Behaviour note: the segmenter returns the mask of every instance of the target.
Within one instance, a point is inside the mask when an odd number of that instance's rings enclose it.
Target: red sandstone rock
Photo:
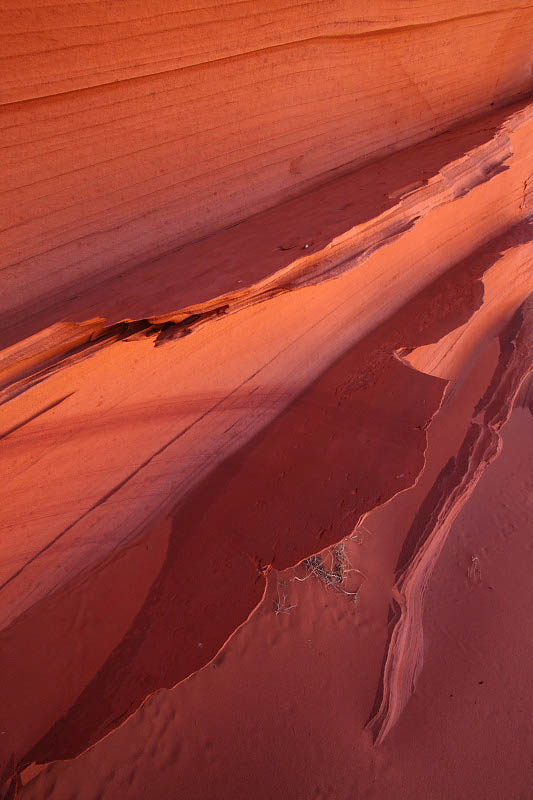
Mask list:
[[[421,754],[411,696],[424,676],[424,599],[431,596],[432,631],[448,598],[441,582],[459,519],[478,519],[480,488],[497,467],[514,401],[524,437],[533,357],[530,296],[533,290],[531,7],[494,0],[455,2],[289,4],[75,3],[28,8],[13,0],[6,4],[2,88],[2,278],[0,338],[0,433],[3,471],[0,532],[0,797],[115,797],[165,797],[212,798],[452,796],[442,770],[421,773],[420,787],[400,776],[404,755],[396,732],[404,723]],[[525,797],[523,777],[513,774],[482,789],[458,765],[456,780],[474,798]],[[515,441],[503,480],[524,479],[525,453]],[[473,586],[485,580],[479,536],[465,574]],[[433,759],[455,757],[449,727],[435,737]],[[518,490],[508,511],[493,511],[511,527],[525,495]],[[524,688],[525,662],[521,655],[511,673]],[[484,693],[488,708],[497,708],[502,687]],[[432,688],[423,693],[426,718],[433,719]],[[446,680],[430,657],[429,681]],[[192,730],[191,713],[211,735]],[[443,652],[434,635],[428,652]]]

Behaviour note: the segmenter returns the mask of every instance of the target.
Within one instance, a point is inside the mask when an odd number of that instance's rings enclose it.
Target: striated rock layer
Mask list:
[[[27,316],[26,304],[59,305],[89,291],[111,275],[117,278],[138,265],[147,272],[148,262],[217,229],[239,221],[313,185],[438,133],[457,123],[527,94],[532,88],[530,38],[533,10],[526,0],[433,1],[421,0],[398,11],[396,2],[297,2],[253,0],[244,4],[158,1],[145,8],[143,3],[46,3],[34,8],[12,0],[4,11],[4,46],[0,78],[3,154],[1,208],[5,235],[0,253],[4,275],[2,318],[14,312]],[[185,266],[185,283],[195,279]]]
[[[5,140],[0,347],[0,432],[3,474],[0,513],[0,797],[173,797],[179,784],[187,797],[269,797],[440,796],[441,784],[413,790],[384,778],[398,767],[396,730],[424,673],[424,602],[430,593],[445,605],[446,591],[432,586],[460,518],[475,517],[477,489],[498,461],[514,404],[530,405],[529,375],[533,367],[533,105],[530,101],[532,10],[526,3],[386,3],[224,4],[77,4],[27,9],[13,0],[7,9],[2,109]],[[243,723],[229,737],[224,709],[249,670],[263,701],[233,699]],[[469,582],[479,584],[481,555],[475,550],[466,569]],[[187,709],[214,734],[207,742],[186,721]],[[236,748],[254,763],[252,775],[235,766]],[[334,752],[340,731],[356,750]],[[208,752],[203,784],[196,765]],[[125,780],[116,777],[129,762],[135,765]],[[298,770],[286,760],[289,740]],[[523,787],[510,778],[509,797]],[[253,731],[265,731],[264,748]]]
[[[474,415],[457,455],[448,461],[414,519],[397,565],[398,579],[392,591],[397,611],[383,675],[383,697],[378,712],[369,724],[377,743],[381,742],[396,723],[409,697],[414,690],[423,664],[422,616],[424,596],[435,564],[441,552],[450,528],[475,488],[486,468],[500,453],[502,442],[499,432],[510,416],[517,393],[532,369],[533,333],[533,294],[518,311],[500,338],[501,355],[490,385],[474,410]],[[471,567],[474,575],[477,568],[477,557],[473,555]]]

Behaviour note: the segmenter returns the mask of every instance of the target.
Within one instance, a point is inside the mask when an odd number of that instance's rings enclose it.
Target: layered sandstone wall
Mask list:
[[[71,2],[60,5],[46,3],[34,8],[12,0],[4,10],[0,86],[3,151],[1,182],[3,291],[0,310],[3,327],[16,313],[26,315],[30,305],[51,306],[80,295],[109,275],[120,275],[142,264],[141,281],[153,259],[219,228],[236,222],[329,178],[431,136],[461,121],[526,94],[533,86],[530,46],[532,8],[524,1],[417,2],[398,9],[396,3],[311,2],[179,3],[161,0],[156,3]],[[178,263],[186,281],[199,280]]]
[[[0,509],[0,795],[62,799],[83,786],[89,796],[117,797],[114,777],[99,784],[88,765],[130,757],[138,731],[157,730],[161,752],[173,751],[172,725],[161,732],[144,701],[159,691],[171,715],[174,688],[208,666],[220,666],[241,628],[256,657],[266,640],[271,665],[279,655],[278,616],[297,637],[306,623],[284,612],[306,598],[317,626],[328,601],[313,593],[312,569],[340,545],[353,561],[349,586],[360,605],[340,610],[325,638],[341,630],[357,643],[361,683],[350,683],[350,733],[369,750],[389,737],[408,703],[423,668],[423,602],[451,528],[501,448],[502,432],[517,396],[527,399],[532,360],[533,222],[532,8],[524,2],[361,2],[127,3],[45,3],[31,9],[14,0],[3,4],[6,28],[1,115],[4,139],[0,319],[0,437],[3,476]],[[47,771],[72,782],[36,777],[41,763],[73,758],[96,743],[91,756]],[[164,774],[140,746],[140,774]],[[133,776],[125,797],[144,800],[146,792]],[[329,677],[336,669],[330,651],[323,668]],[[318,686],[313,660],[307,680]],[[298,694],[299,676],[287,680]]]

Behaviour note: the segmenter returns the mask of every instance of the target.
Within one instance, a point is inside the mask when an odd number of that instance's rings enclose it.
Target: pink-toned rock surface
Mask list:
[[[531,771],[527,567],[531,518],[531,372],[533,365],[533,199],[532,10],[525,2],[351,3],[169,3],[42,3],[32,9],[12,0],[4,6],[0,124],[3,128],[0,353],[0,798],[54,798],[351,798],[528,798]]]
[[[142,285],[155,258],[336,176],[529,93],[533,87],[530,40],[533,10],[526,0],[479,0],[436,2],[419,0],[398,10],[396,2],[290,2],[257,0],[239,3],[158,0],[147,7],[140,2],[44,3],[35,8],[16,0],[4,4],[1,88],[2,186],[0,197],[4,235],[0,252],[3,275],[1,325],[54,304],[56,319],[66,311],[62,304],[90,291],[112,276],[118,281],[135,267],[142,267],[136,292],[145,295]],[[187,286],[200,282],[178,255],[169,268],[182,275]],[[318,235],[316,222],[306,230],[306,242]],[[179,300],[164,312],[187,305]],[[97,288],[101,299],[113,291]],[[209,272],[210,262],[204,260],[202,272]],[[248,283],[248,269],[238,277]],[[256,246],[247,261],[257,258]]]
[[[247,797],[251,787],[261,800],[283,793],[291,797],[447,798],[460,795],[480,798],[529,797],[531,736],[529,663],[532,645],[523,630],[531,602],[530,574],[532,562],[530,535],[533,419],[528,409],[516,408],[504,431],[502,454],[486,471],[450,529],[427,592],[424,617],[425,659],[415,694],[389,737],[376,749],[364,727],[373,704],[382,657],[386,645],[387,609],[399,547],[396,525],[418,500],[401,495],[380,514],[366,518],[360,537],[349,544],[352,563],[365,571],[366,577],[354,576],[349,589],[362,585],[358,604],[311,579],[301,584],[291,580],[295,573],[271,573],[268,592],[260,609],[211,665],[172,691],[157,692],[125,725],[79,759],[50,766],[26,785],[22,797],[142,797],[172,796],[178,782],[181,795],[190,798]],[[428,464],[446,443],[463,436],[453,419],[473,411],[475,397],[486,388],[498,360],[499,345],[493,340],[449,404],[447,417],[433,422],[429,430]],[[280,587],[290,611],[275,615]],[[420,485],[419,498],[428,490]]]

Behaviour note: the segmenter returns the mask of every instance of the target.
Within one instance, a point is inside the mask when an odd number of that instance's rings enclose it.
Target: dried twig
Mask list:
[[[471,558],[471,562],[468,569],[468,577],[471,582],[475,584],[481,583],[481,572],[479,562],[479,557],[474,554]]]
[[[362,544],[364,540],[363,536],[361,535],[360,531],[363,531],[369,535],[372,535],[372,532],[365,527],[361,522],[349,537],[347,537],[346,541],[354,541],[358,544]]]
[[[347,575],[351,573],[357,573],[366,577],[362,571],[352,567],[345,550],[345,542],[342,542],[330,549],[329,554],[331,561],[330,567],[326,564],[322,555],[315,555],[308,558],[303,562],[307,570],[307,575],[302,578],[294,575],[294,580],[302,582],[313,576],[319,580],[329,588],[346,595],[354,597],[354,602],[358,601],[359,590],[355,591],[350,591],[345,587]]]
[[[277,590],[277,599],[275,599],[273,604],[274,608],[274,613],[277,615],[284,613],[288,614],[293,609],[297,607],[297,604],[288,605],[286,591],[282,591],[282,588],[285,589],[287,585],[287,581],[278,581]]]

